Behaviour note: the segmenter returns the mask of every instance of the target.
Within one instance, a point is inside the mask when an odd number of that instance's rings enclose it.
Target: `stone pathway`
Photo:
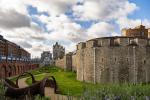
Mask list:
[[[27,78],[21,78],[23,79],[19,79],[18,82],[19,88],[23,88],[28,86],[25,81],[26,81]]]
[[[46,97],[50,97],[51,99],[52,100],[78,100],[76,98],[70,97],[64,95],[56,94],[54,92],[54,88],[46,87],[45,87],[45,95]],[[20,88],[27,87],[28,86],[26,82],[25,82],[28,77],[27,78],[23,78],[18,80],[18,84]],[[37,76],[38,76],[38,75],[34,75]],[[40,75],[42,74],[38,74]],[[45,74],[45,73],[44,72],[44,74]]]
[[[20,88],[23,88],[28,86],[26,82],[25,81],[30,77],[25,77],[27,78],[22,78],[18,80],[18,84]],[[45,75],[47,73],[41,73],[43,74],[34,75],[34,76]]]

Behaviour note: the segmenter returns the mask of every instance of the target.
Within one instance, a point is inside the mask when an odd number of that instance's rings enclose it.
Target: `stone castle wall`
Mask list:
[[[55,60],[55,65],[63,69],[64,69],[65,63],[65,62],[64,58],[60,59]]]
[[[55,60],[55,65],[65,70],[69,70],[67,71],[72,70],[72,54],[67,54],[61,59],[59,59]]]
[[[76,55],[77,63],[77,79],[81,81],[83,81],[95,83],[118,83],[128,82],[133,83],[142,82],[146,82],[150,81],[150,68],[149,70],[150,62],[150,56],[149,52],[150,48],[149,45],[149,40],[147,39],[130,38],[124,37],[111,37],[109,38],[103,38],[95,39],[88,41],[84,43],[79,43],[77,46],[77,51]]]
[[[150,43],[149,39],[145,39],[126,37],[109,37],[105,38],[100,38],[94,39],[84,42],[82,42],[77,45],[77,49],[76,54],[72,55],[72,59],[67,59],[72,61],[72,66],[68,66],[73,68],[70,69],[76,69],[77,74],[77,78],[78,80],[92,83],[123,83],[127,82],[132,83],[149,82],[150,80]]]
[[[72,66],[72,71],[76,72],[77,68],[75,67],[77,67],[77,63],[76,54],[73,54],[72,57],[72,64],[71,68]]]

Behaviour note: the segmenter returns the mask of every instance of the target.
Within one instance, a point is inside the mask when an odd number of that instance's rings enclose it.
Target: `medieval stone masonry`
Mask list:
[[[72,66],[72,61],[73,63],[72,58],[72,53],[71,52],[67,54],[61,59],[60,58],[55,61],[55,65],[60,67],[65,70],[73,71],[74,70]]]
[[[53,58],[54,60],[58,59],[62,59],[65,54],[65,48],[62,46],[58,44],[58,43],[57,41],[55,45],[53,45]]]
[[[49,51],[43,51],[43,53],[41,55],[41,66],[46,66],[54,64],[53,63],[52,57],[52,53]]]
[[[65,59],[68,60],[72,60],[70,61],[72,65],[71,64],[72,69],[75,69],[77,73],[77,80],[93,83],[135,83],[146,82],[150,82],[150,39],[142,32],[141,31],[141,36],[139,35],[140,33],[138,33],[138,37],[136,37],[137,35],[136,34],[131,36],[131,33],[129,37],[128,34],[126,36],[112,37],[105,37],[92,39],[85,42],[78,43],[77,45],[77,49],[75,54],[72,54],[72,59]],[[60,66],[69,66],[64,64]],[[60,62],[57,59],[57,63],[56,65]]]

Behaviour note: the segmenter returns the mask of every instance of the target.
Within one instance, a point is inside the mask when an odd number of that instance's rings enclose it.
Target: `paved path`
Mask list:
[[[25,77],[27,78],[22,78],[18,80],[18,84],[20,88],[23,88],[28,86],[28,83],[27,85],[26,80],[30,77]],[[41,73],[43,74],[34,75],[34,76],[45,75],[47,73]]]
[[[52,99],[50,100],[76,100],[76,99],[72,97],[68,97],[64,95],[56,94],[54,92],[54,88],[46,87],[45,88],[45,95],[46,97],[50,97]],[[20,88],[26,87],[29,85],[26,83],[26,79],[28,79],[28,77],[24,78],[18,80],[18,84]],[[34,76],[38,76],[43,74],[39,74],[38,75],[34,75]],[[42,73],[45,74],[47,73]],[[69,98],[70,98],[71,99],[69,99]]]
[[[23,88],[28,86],[25,81],[26,81],[27,78],[23,78],[18,80],[18,84],[20,88]]]

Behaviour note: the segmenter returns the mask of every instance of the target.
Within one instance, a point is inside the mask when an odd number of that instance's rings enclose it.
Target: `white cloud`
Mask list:
[[[83,40],[84,36],[82,36],[83,31],[80,25],[81,24],[78,24],[74,22],[65,15],[63,14],[61,14],[61,15],[57,17],[51,16],[50,17],[42,15],[40,16],[35,16],[44,23],[45,23],[48,31],[52,31],[51,32],[49,36],[50,39],[52,40],[59,41],[57,40],[69,41],[67,40],[74,42],[78,42],[82,40]]]
[[[0,8],[4,10],[5,11],[11,10],[15,10],[16,12],[24,14],[28,14],[27,7],[27,6],[31,5],[29,6],[36,7],[38,11],[39,12],[46,12],[50,15],[57,15],[65,13],[69,8],[70,7],[73,5],[75,5],[77,1],[75,0],[0,0]]]
[[[29,51],[34,56],[40,56],[40,53],[44,50],[52,50],[52,44],[57,41],[59,41],[62,45],[66,47],[67,52],[75,50],[77,42],[84,41],[88,39],[105,36],[108,36],[119,35],[119,34],[115,32],[115,27],[114,23],[112,24],[108,23],[115,20],[114,19],[118,21],[116,23],[121,27],[134,26],[138,24],[136,23],[140,23],[140,19],[134,20],[128,19],[128,15],[133,13],[137,8],[136,4],[132,3],[127,0],[0,0],[0,29],[1,33],[0,34],[2,35],[7,39],[18,44]],[[69,10],[73,10],[73,14],[77,16],[79,19],[84,21],[87,20],[93,20],[97,22],[97,23],[91,25],[89,29],[84,29],[81,25],[75,22],[75,19],[71,19],[64,13],[68,11]],[[39,15],[39,14],[30,16],[28,12],[27,8],[29,5],[33,7],[37,8],[38,12],[44,12],[49,13],[47,14],[51,16]],[[50,31],[49,32],[45,31],[38,23],[33,22],[32,17],[34,17],[38,19],[44,25],[46,25],[46,30]],[[150,21],[146,19],[142,22],[148,26],[150,26]],[[76,5],[77,1],[81,3],[81,5]]]
[[[48,12],[50,16],[51,15],[59,15],[65,13],[69,8],[70,7],[75,4],[76,4],[76,0],[38,0],[34,1],[36,0],[31,0],[29,1],[25,0],[26,4],[29,4],[33,6],[34,7],[36,7],[39,12]]]
[[[148,28],[150,27],[150,20],[144,19],[140,20],[142,19],[130,19],[126,17],[122,17],[120,18],[115,22],[119,25],[120,29],[125,28],[133,28],[137,26],[141,25],[141,20],[142,22],[142,24]]]
[[[20,45],[24,47],[25,48],[32,48],[32,45],[26,41],[17,41],[18,43],[18,45]]]
[[[88,37],[89,39],[101,37],[106,37],[111,35],[111,32],[112,34],[115,30],[115,27],[111,24],[104,22],[99,22],[97,23],[92,25],[87,31]]]
[[[0,10],[0,27],[6,28],[10,28],[10,29],[14,28],[23,27],[30,27],[30,18],[27,16],[23,14],[19,13],[14,10],[9,10],[6,12],[4,12]]]
[[[83,3],[83,5],[76,5],[73,7],[74,15],[78,17],[79,17],[79,19],[83,20],[87,19],[85,20],[109,20],[116,19],[123,16],[128,16],[126,15],[130,14],[138,8],[135,3],[130,3],[129,1],[125,0],[84,0]]]
[[[76,46],[75,45],[75,44],[80,41],[82,41],[84,36],[80,33],[82,32],[81,27],[79,24],[77,24],[71,20],[65,15],[61,15],[58,17],[50,16],[50,17],[42,15],[44,17],[38,16],[35,17],[39,18],[42,22],[47,25],[47,30],[54,30],[49,33],[48,32],[44,32],[37,24],[32,22],[30,27],[24,27],[18,28],[12,29],[14,30],[0,28],[1,32],[2,32],[1,34],[9,40],[16,43],[17,44],[21,45],[24,49],[25,48],[35,56],[40,56],[40,53],[44,50],[52,50],[52,45],[49,45],[48,41],[50,44],[55,41],[62,41],[63,45],[70,49],[66,49],[67,51],[68,52],[75,49],[76,48],[71,48]],[[27,41],[27,43],[24,42]],[[42,19],[44,18],[45,20]],[[74,43],[74,46],[73,45]]]
[[[121,36],[121,33],[112,32],[111,35],[112,36]]]
[[[15,43],[26,49],[30,51],[32,53],[37,51],[32,51],[35,49],[31,49],[35,47],[35,44],[42,44],[43,40],[43,38],[40,42],[40,38],[45,36],[41,35],[44,34],[45,34],[42,30],[41,31],[35,23],[33,23],[32,22],[31,27],[25,27],[13,29],[14,30],[0,28],[1,33],[0,34],[4,36],[5,39],[6,37],[6,39]],[[40,53],[36,53],[38,54],[34,53],[39,56],[40,56]],[[43,50],[45,49],[43,48],[39,48]]]
[[[0,9],[4,12],[8,12],[9,10],[13,10],[19,13],[24,14],[28,14],[27,11],[25,3],[21,0],[0,0]],[[26,1],[27,1],[28,0],[26,0]]]

